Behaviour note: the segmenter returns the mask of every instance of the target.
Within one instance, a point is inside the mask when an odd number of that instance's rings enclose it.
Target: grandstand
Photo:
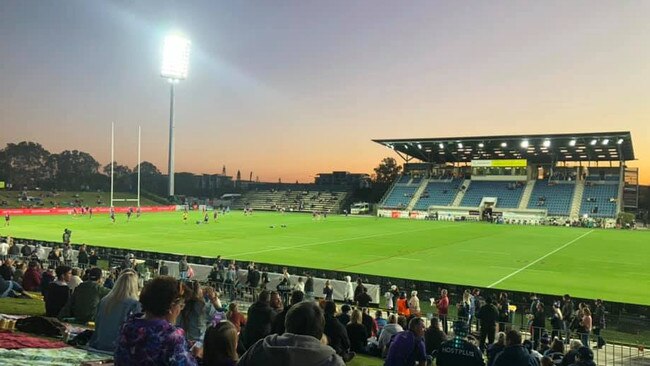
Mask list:
[[[348,192],[342,191],[301,190],[279,189],[271,188],[269,189],[259,189],[246,192],[239,198],[233,202],[233,209],[242,209],[248,207],[257,210],[269,210],[273,211],[280,210],[296,212],[310,212],[315,211],[336,213],[340,212],[343,204],[348,198]]]
[[[604,220],[612,224],[620,212],[636,210],[638,205],[638,169],[628,168],[626,162],[635,159],[630,132],[601,132],[591,133],[534,135],[486,136],[450,138],[387,139],[374,141],[395,151],[405,161],[403,174],[397,178],[379,204],[379,216],[427,218],[433,212],[442,213],[447,217],[457,219],[491,220],[496,216],[534,223],[544,222],[548,217],[587,220],[595,219]]]

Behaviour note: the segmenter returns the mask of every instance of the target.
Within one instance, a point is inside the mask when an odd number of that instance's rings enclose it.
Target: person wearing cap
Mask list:
[[[87,281],[81,283],[75,290],[64,306],[58,314],[58,319],[73,318],[78,322],[83,323],[90,321],[94,321],[98,305],[101,299],[108,294],[111,290],[101,285],[103,273],[100,268],[93,268],[87,271]]]
[[[576,358],[576,362],[571,365],[572,366],[596,366],[596,365],[593,360],[594,355],[593,354],[593,353],[589,347],[583,346],[577,350]]]
[[[408,331],[398,333],[394,336],[392,341],[388,350],[388,354],[385,361],[384,366],[411,366],[415,364],[419,366],[425,366],[427,362],[426,350],[424,341],[425,327],[424,320],[418,317],[414,317],[409,321]]]
[[[511,330],[506,333],[506,346],[502,352],[496,356],[493,365],[496,366],[537,366],[538,362],[522,344],[522,337],[520,332],[516,330]]]
[[[471,342],[467,338],[469,327],[465,321],[459,320],[453,323],[453,328],[454,336],[452,339],[442,343],[436,359],[436,366],[453,366],[457,365],[470,366],[484,366],[485,364],[481,350]]]

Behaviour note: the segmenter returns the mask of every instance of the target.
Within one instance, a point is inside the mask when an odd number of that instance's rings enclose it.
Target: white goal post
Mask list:
[[[114,164],[115,160],[114,155],[115,148],[114,127],[115,123],[111,123],[111,154],[110,187],[110,208],[114,207],[114,202],[137,202],[137,207],[140,207],[141,176],[141,171],[140,167],[141,163],[141,126],[138,126],[138,136],[137,159],[137,165],[138,169],[137,176],[137,198],[118,198],[114,197]]]

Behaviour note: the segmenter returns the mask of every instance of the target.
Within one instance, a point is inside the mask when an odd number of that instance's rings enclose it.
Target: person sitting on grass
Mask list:
[[[13,298],[31,298],[20,285],[16,282],[12,280],[6,280],[0,276],[0,298],[10,297]]]
[[[440,322],[437,317],[432,317],[430,321],[430,325],[425,332],[425,343],[427,354],[432,356],[436,355],[440,348],[441,344],[447,340],[447,335],[442,331]]]
[[[404,331],[403,327],[398,323],[398,318],[396,314],[392,314],[389,316],[388,323],[383,328],[378,339],[378,348],[382,355],[387,355],[387,348],[391,340],[392,336],[400,332]]]
[[[292,306],[301,302],[304,300],[304,292],[298,290],[294,290],[291,294],[290,301],[289,305],[286,307],[279,313],[274,317],[272,324],[272,331],[270,332],[280,335],[285,332],[285,325],[284,325],[287,313]]]
[[[304,301],[291,307],[287,314],[285,325],[286,332],[282,335],[272,334],[256,342],[239,360],[238,366],[260,365],[277,366],[345,366],[344,360],[331,348],[321,343],[324,331],[325,320],[322,309],[314,302]]]
[[[184,329],[186,338],[190,344],[200,340],[206,328],[206,311],[205,313],[206,304],[204,300],[202,289],[198,281],[191,281],[188,287],[185,288],[185,306],[181,312],[176,325]]]
[[[355,353],[350,351],[350,342],[346,328],[335,316],[336,310],[336,304],[332,301],[325,301],[323,308],[325,321],[324,332],[328,341],[328,345],[334,349],[338,355],[340,355],[346,362],[350,360],[354,357]]]
[[[424,341],[425,327],[424,320],[418,317],[414,317],[409,321],[408,331],[401,332],[394,336],[389,348],[387,356],[384,365],[387,366],[411,366],[416,364],[419,366],[425,366],[427,362],[426,350]]]
[[[509,330],[506,334],[506,346],[502,352],[495,358],[493,365],[496,366],[537,366],[538,362],[522,344],[522,340],[521,333],[516,330]]]
[[[101,285],[103,272],[100,268],[93,268],[88,271],[88,280],[78,285],[58,315],[59,319],[70,318],[74,318],[76,322],[85,323],[89,321],[94,321],[98,305],[101,299],[108,294],[110,290]]]
[[[44,295],[46,314],[49,317],[57,317],[62,308],[64,307],[67,302],[71,292],[70,288],[68,286],[68,282],[71,278],[71,268],[64,265],[62,266],[58,266],[55,271],[56,276],[56,280],[48,285],[47,290]]]
[[[458,320],[453,323],[454,338],[442,343],[436,359],[437,366],[452,366],[456,365],[471,366],[481,366],[485,365],[482,353],[478,347],[468,339],[469,325],[463,320]]]
[[[35,261],[30,261],[28,268],[23,277],[23,288],[27,291],[39,291],[41,288],[42,276],[40,271],[40,267],[39,263]]]
[[[90,347],[101,350],[110,352],[114,352],[120,328],[130,315],[141,312],[141,306],[138,300],[138,289],[137,274],[132,270],[125,270],[119,276],[113,288],[99,303],[95,317],[95,330],[89,342]]]
[[[135,314],[130,317],[121,328],[114,355],[115,365],[138,365],[142,366],[173,365],[196,366],[198,362],[188,349],[183,330],[174,326],[176,320],[184,306],[183,283],[175,278],[164,276],[158,276],[146,284],[140,295],[140,301],[144,314]],[[199,352],[199,348],[194,348],[195,352]]]
[[[216,366],[236,366],[239,358],[237,351],[238,341],[238,332],[234,324],[227,320],[223,320],[213,326],[208,327],[205,333],[203,348],[203,365]]]
[[[353,310],[350,318],[350,322],[347,324],[346,328],[350,342],[350,349],[357,353],[366,353],[367,342],[368,336],[366,328],[362,323],[362,312],[358,309]]]

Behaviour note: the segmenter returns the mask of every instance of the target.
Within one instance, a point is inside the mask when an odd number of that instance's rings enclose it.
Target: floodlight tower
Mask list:
[[[174,196],[174,130],[175,126],[174,121],[174,87],[176,83],[187,78],[188,71],[190,47],[191,43],[188,39],[176,33],[169,35],[165,38],[163,52],[163,60],[161,70],[161,76],[169,81],[170,85],[170,104],[169,149],[168,164],[169,186],[168,196]]]

